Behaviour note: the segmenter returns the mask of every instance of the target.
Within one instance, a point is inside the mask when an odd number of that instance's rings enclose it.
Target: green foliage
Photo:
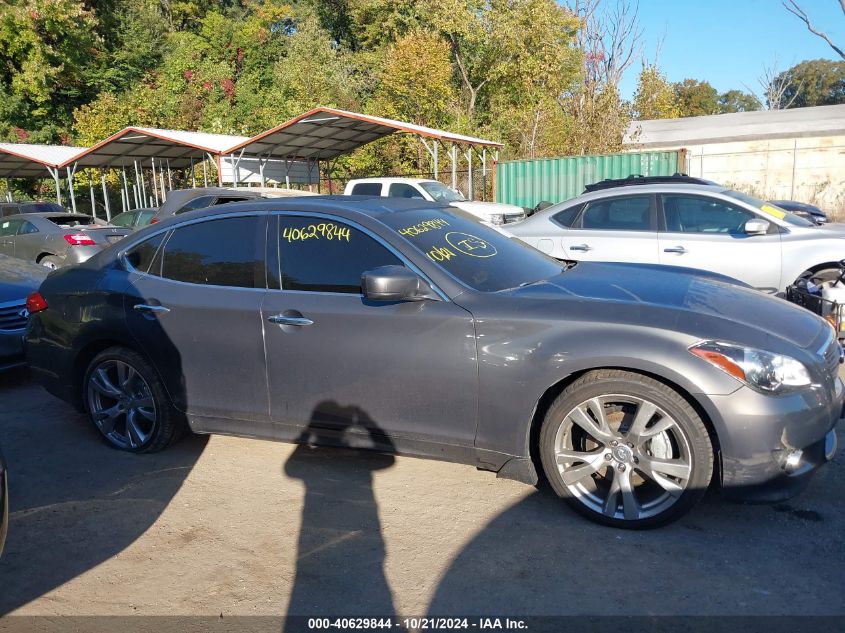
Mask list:
[[[718,103],[720,113],[730,113],[737,112],[756,111],[762,109],[762,105],[758,99],[754,95],[738,90],[730,90],[720,95]]]
[[[680,116],[680,110],[678,98],[672,84],[668,81],[663,73],[654,65],[645,65],[639,76],[633,107],[636,119],[641,120],[676,118]]]
[[[680,117],[688,117],[710,115],[719,113],[719,93],[709,82],[690,79],[686,79],[681,82],[675,83],[674,88],[678,109]]]
[[[780,100],[780,106],[793,108],[800,107],[841,104],[845,102],[845,61],[834,61],[822,59],[804,61],[783,72],[774,79],[776,83],[786,85]]]

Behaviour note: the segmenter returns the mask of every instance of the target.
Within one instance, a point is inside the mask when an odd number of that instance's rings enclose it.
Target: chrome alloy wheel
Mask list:
[[[125,449],[139,449],[150,440],[157,423],[157,412],[150,387],[141,375],[130,365],[118,360],[104,360],[93,369],[89,376],[86,392],[89,412],[94,422],[105,437],[117,447]]]
[[[692,476],[692,459],[689,439],[677,422],[655,403],[635,396],[610,394],[589,399],[574,407],[565,417],[556,434],[554,445],[556,466],[564,484],[572,495],[588,508],[609,518],[628,520],[645,519],[661,513],[673,505],[685,491]]]

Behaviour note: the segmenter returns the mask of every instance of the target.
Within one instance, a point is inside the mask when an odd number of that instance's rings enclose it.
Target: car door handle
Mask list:
[[[581,245],[576,245],[570,246],[569,250],[576,251],[581,251],[586,252],[592,250],[592,249],[593,248],[586,244],[579,244]]]
[[[687,251],[684,247],[680,246],[676,246],[676,247],[665,248],[663,252],[670,253],[674,253],[683,254],[687,252]]]
[[[169,308],[159,305],[139,304],[133,306],[134,310],[144,313],[160,313],[162,314],[171,312]]]
[[[268,321],[274,323],[282,325],[303,326],[312,325],[314,322],[310,319],[300,316],[289,316],[282,314],[272,316],[268,317]]]

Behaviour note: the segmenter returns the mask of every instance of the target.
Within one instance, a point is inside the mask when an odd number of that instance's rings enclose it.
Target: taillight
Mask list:
[[[26,303],[26,308],[30,315],[47,309],[48,305],[46,301],[38,291],[35,291],[27,296]]]
[[[159,222],[159,218],[157,216],[153,216],[150,220],[149,224],[155,224]]]
[[[93,238],[86,234],[82,233],[76,234],[67,234],[63,235],[64,240],[69,244],[73,246],[80,245],[95,245],[96,243]]]

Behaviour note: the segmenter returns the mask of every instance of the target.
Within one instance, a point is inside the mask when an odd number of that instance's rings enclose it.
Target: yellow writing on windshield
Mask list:
[[[413,237],[433,230],[437,230],[449,226],[449,223],[443,219],[431,219],[419,223],[415,225],[403,228],[398,230],[399,233],[407,237]]]
[[[763,204],[760,208],[761,210],[770,215],[779,219],[783,219],[785,217],[786,213],[780,209],[774,206],[767,204]]]
[[[484,258],[488,258],[497,255],[497,249],[491,244],[483,239],[473,235],[461,232],[448,232],[445,237],[448,244],[460,252],[471,257]]]
[[[346,243],[350,241],[351,232],[349,227],[342,227],[332,223],[321,223],[317,224],[312,224],[302,228],[296,228],[284,227],[282,235],[289,242],[300,241],[304,241],[309,239],[346,240]]]

